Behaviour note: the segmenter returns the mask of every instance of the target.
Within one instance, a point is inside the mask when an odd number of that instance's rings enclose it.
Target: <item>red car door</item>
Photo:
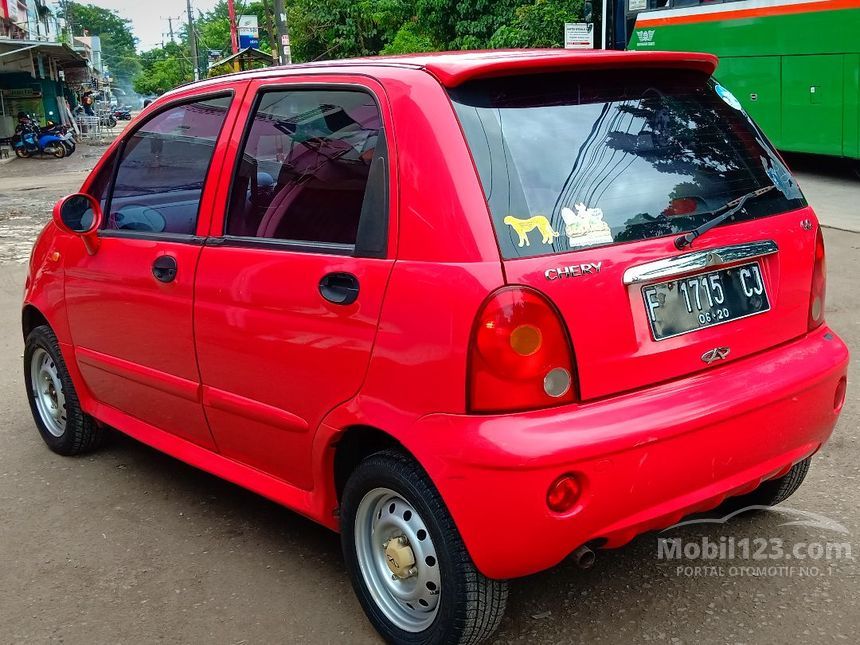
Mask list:
[[[206,414],[219,449],[225,455],[304,488],[311,488],[310,448],[314,430],[328,411],[356,394],[365,376],[391,265],[389,212],[395,212],[392,148],[386,134],[387,113],[381,90],[366,79],[315,76],[311,83],[298,77],[281,83],[252,83],[244,101],[249,118],[243,134],[236,127],[231,157],[235,158],[232,184],[224,187],[217,201],[227,204],[224,222],[213,222],[213,232],[200,255],[195,298],[195,331]]]
[[[195,271],[203,242],[197,231],[209,229],[215,186],[207,184],[207,178],[220,172],[218,136],[234,122],[244,83],[203,95],[198,93],[169,104],[138,125],[124,137],[89,188],[102,201],[105,214],[98,252],[89,256],[82,244],[70,244],[65,260],[65,289],[70,329],[80,370],[90,391],[101,404],[206,447],[214,447],[199,398],[199,379],[193,339],[192,304]]]

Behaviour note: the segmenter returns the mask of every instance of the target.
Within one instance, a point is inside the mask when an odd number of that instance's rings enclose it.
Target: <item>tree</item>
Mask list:
[[[294,59],[298,61],[307,61],[379,54],[394,38],[403,25],[414,18],[409,0],[295,0],[289,6],[289,18]]]
[[[564,23],[583,21],[583,0],[534,0],[533,2],[516,7],[512,20],[498,28],[489,41],[489,46],[495,48],[546,47],[563,47],[563,37]]]
[[[180,44],[170,42],[163,46],[144,52],[140,55],[141,73],[134,78],[133,88],[135,92],[145,95],[155,95],[163,93],[185,82],[193,80],[193,73],[188,50]]]
[[[68,2],[64,9],[66,19],[71,18],[74,36],[99,36],[101,40],[103,65],[107,67],[117,84],[129,86],[132,78],[138,73],[140,68],[136,51],[136,39],[131,30],[131,22],[119,16],[117,12],[93,5]]]

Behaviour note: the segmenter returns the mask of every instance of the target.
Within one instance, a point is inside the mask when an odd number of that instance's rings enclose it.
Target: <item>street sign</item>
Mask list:
[[[594,49],[594,38],[593,23],[586,23],[565,23],[564,37],[564,45],[565,49]]]
[[[237,18],[237,24],[239,40],[239,45],[240,49],[252,47],[257,48],[259,44],[258,17],[255,15],[239,15]]]

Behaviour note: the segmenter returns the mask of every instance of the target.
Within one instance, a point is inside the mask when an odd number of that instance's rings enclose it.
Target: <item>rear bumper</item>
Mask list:
[[[826,327],[803,338],[761,354],[678,381],[602,401],[566,408],[500,416],[429,415],[421,419],[410,435],[417,445],[410,446],[437,485],[479,570],[491,578],[509,578],[530,574],[557,564],[578,546],[600,538],[608,548],[623,545],[639,533],[671,525],[687,514],[714,507],[727,497],[750,491],[763,480],[782,474],[790,465],[812,454],[827,440],[839,415],[833,401],[839,380],[845,378],[849,355],[845,344]],[[546,507],[546,490],[559,475],[576,472],[585,486],[579,503],[569,514],[556,515]]]

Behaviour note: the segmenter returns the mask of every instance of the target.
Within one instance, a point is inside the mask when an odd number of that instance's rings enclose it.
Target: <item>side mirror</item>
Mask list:
[[[58,227],[65,232],[80,236],[84,243],[89,254],[93,255],[98,249],[98,232],[103,216],[99,202],[89,195],[82,193],[76,193],[63,198],[56,203],[53,210],[53,220]]]

